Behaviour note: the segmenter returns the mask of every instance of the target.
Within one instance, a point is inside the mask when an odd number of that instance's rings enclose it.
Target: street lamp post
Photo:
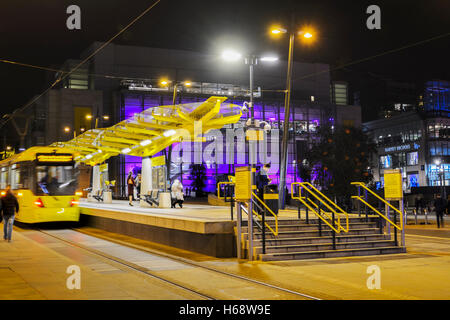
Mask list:
[[[251,146],[249,141],[248,147],[249,153],[249,164],[251,161],[251,182],[250,180],[251,192],[250,199],[248,207],[248,225],[249,235],[248,233],[249,241],[249,260],[253,260],[253,232],[249,231],[253,229],[253,186],[255,183],[255,174],[254,169],[256,161],[253,161],[256,155],[254,152],[251,152]],[[250,114],[250,124],[248,121],[246,125],[247,129],[257,129],[256,123],[254,117],[254,96],[253,92],[254,76],[254,66],[257,65],[259,57],[255,55],[250,55],[244,58],[245,64],[249,66],[249,74]],[[222,57],[224,60],[231,61],[236,61],[241,59],[241,54],[231,50],[226,50],[228,51],[223,52]],[[278,59],[274,57],[264,57],[260,60],[267,61],[275,61]]]
[[[288,64],[286,84],[285,99],[284,121],[283,125],[282,148],[280,171],[279,198],[279,209],[285,209],[286,184],[286,176],[288,156],[287,148],[288,150],[289,130],[290,106],[290,100],[292,88],[292,80],[293,58],[294,43],[295,37],[294,16],[292,16],[291,24],[289,32],[289,45]],[[313,36],[311,32],[305,31],[301,31],[297,33],[307,39],[311,39]],[[287,33],[288,31],[282,28],[275,28],[270,31],[274,34]]]
[[[280,174],[279,197],[279,208],[284,210],[285,206],[286,179],[286,177],[288,154],[287,152],[289,133],[289,127],[290,105],[291,87],[292,81],[293,55],[294,43],[295,35],[292,27],[291,29],[289,39],[289,46],[288,65],[286,85],[285,100],[284,121],[283,125],[282,148]]]

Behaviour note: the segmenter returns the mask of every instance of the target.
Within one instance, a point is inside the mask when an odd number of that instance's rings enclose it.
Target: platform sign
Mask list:
[[[164,156],[159,156],[151,158],[151,163],[152,167],[162,166],[165,165],[165,156],[163,155]]]
[[[399,199],[403,198],[403,194],[402,177],[401,172],[398,168],[393,170],[385,170],[384,173],[384,184],[385,198],[388,199]]]
[[[264,131],[262,130],[249,129],[246,133],[246,139],[250,141],[263,141],[264,139]]]
[[[235,172],[235,196],[237,201],[247,201],[251,199],[251,168],[248,166],[243,166],[241,167],[236,167]]]

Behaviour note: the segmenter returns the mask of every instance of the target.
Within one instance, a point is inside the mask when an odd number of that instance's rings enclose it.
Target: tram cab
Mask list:
[[[18,200],[20,209],[15,218],[18,221],[26,223],[34,223],[60,221],[79,221],[79,209],[78,205],[79,197],[77,192],[78,180],[78,170],[77,165],[74,160],[74,152],[68,149],[52,147],[33,147],[0,162],[0,186],[2,196],[7,185],[11,185],[11,188]]]

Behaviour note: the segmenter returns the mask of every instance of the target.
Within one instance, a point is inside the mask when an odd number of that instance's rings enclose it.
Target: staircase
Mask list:
[[[370,216],[366,222],[365,217],[349,217],[349,231],[336,234],[336,250],[333,249],[331,228],[322,223],[320,233],[318,219],[309,219],[309,224],[303,219],[278,219],[278,236],[274,236],[266,226],[265,238],[266,252],[263,254],[262,231],[258,226],[254,226],[253,241],[253,255],[255,260],[268,261],[295,260],[342,257],[353,256],[362,256],[403,253],[407,251],[405,247],[396,246],[395,241],[392,237],[381,233],[379,228],[380,218],[376,216]],[[245,221],[242,230],[242,241],[244,252],[248,253],[248,231]],[[275,222],[273,218],[266,218],[267,225],[274,226]]]

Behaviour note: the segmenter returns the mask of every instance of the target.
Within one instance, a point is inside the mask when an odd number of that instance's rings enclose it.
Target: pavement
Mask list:
[[[394,255],[274,262],[251,262],[234,259],[219,259],[159,245],[145,241],[93,229],[84,230],[92,235],[96,234],[103,239],[119,241],[138,249],[158,250],[167,254],[190,259],[210,267],[251,278],[324,299],[450,299],[450,226],[438,230],[435,225],[408,225],[406,231],[407,253]],[[110,300],[121,299],[200,299],[196,295],[144,275],[127,267],[58,241],[50,241],[34,230],[15,227],[11,243],[0,241],[0,299],[106,299]],[[264,299],[289,298],[281,296],[276,297],[233,284],[228,280],[214,279],[210,282],[199,270],[192,269],[187,277],[186,268],[178,268],[154,258],[142,263],[159,266],[159,274],[185,284],[196,283],[204,293],[221,292],[224,299],[229,298]],[[82,290],[70,290],[67,286],[68,273],[67,268],[72,265],[80,266],[82,277]],[[380,289],[369,289],[367,283],[369,276],[368,267],[376,265],[380,270]],[[88,240],[71,235],[73,239],[100,249],[108,246],[98,240]],[[137,259],[137,255],[112,250],[109,255],[128,254],[122,259]]]

